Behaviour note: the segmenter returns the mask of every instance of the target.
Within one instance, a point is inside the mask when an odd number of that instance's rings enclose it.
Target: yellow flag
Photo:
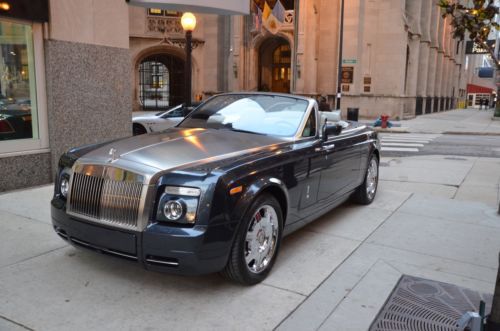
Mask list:
[[[265,3],[263,13],[263,19],[264,21],[267,20],[270,15],[272,10],[271,9],[266,0]]]

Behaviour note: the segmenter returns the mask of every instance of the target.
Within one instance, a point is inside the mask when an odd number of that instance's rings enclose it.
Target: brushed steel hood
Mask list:
[[[244,133],[227,130],[203,129],[191,129],[173,128],[163,132],[137,136],[113,142],[105,145],[84,155],[76,163],[85,164],[107,164],[113,167],[121,168],[150,177],[157,173],[203,163],[241,156],[248,153],[257,152],[266,148],[275,148],[276,144],[287,142],[286,140],[275,137]]]

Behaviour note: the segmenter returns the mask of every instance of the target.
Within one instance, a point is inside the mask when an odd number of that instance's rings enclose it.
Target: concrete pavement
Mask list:
[[[500,120],[493,120],[493,109],[485,110],[480,110],[479,109],[457,109],[443,112],[421,115],[411,120],[393,121],[397,126],[390,129],[382,129],[381,132],[402,133],[418,133],[441,134],[458,134],[481,135],[500,135]],[[374,122],[362,121],[370,124]]]
[[[493,292],[497,266],[497,255],[500,248],[500,216],[496,214],[500,173],[500,159],[438,156],[417,156],[404,158],[382,158],[380,172],[381,180],[377,198],[372,205],[363,207],[347,203],[285,239],[275,268],[267,280],[255,287],[243,287],[229,283],[215,275],[199,277],[181,277],[145,271],[135,264],[84,251],[74,249],[54,234],[50,226],[49,205],[52,186],[0,194],[0,330],[7,330],[130,330],[134,329],[165,330],[208,329],[241,330],[366,330],[403,273],[451,283],[484,292]]]

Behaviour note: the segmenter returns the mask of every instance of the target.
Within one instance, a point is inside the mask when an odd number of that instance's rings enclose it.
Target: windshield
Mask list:
[[[168,118],[179,117],[184,117],[183,110],[183,106],[181,105],[179,105],[175,107],[163,113],[162,113],[160,117],[164,119]]]
[[[236,94],[226,95],[217,96],[209,100],[194,111],[178,127],[191,128],[202,128],[225,129],[267,135],[289,137],[294,136],[297,132],[307,110],[308,102],[304,100],[291,97],[267,95]]]

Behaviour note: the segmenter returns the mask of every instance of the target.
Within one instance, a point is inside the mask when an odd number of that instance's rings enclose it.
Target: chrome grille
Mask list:
[[[131,181],[120,181],[74,172],[69,199],[68,213],[73,214],[95,222],[107,224],[113,226],[131,229],[137,229],[139,216],[141,196],[143,187],[142,183]]]

